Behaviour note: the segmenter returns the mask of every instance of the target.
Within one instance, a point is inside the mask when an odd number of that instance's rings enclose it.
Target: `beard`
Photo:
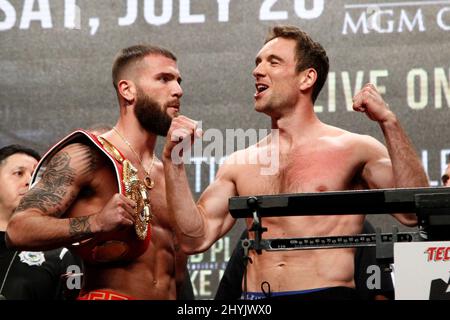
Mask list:
[[[147,95],[138,88],[137,93],[136,102],[134,112],[137,119],[140,124],[147,132],[155,134],[161,136],[166,136],[170,127],[172,119],[165,111],[167,109],[162,106],[156,101]]]

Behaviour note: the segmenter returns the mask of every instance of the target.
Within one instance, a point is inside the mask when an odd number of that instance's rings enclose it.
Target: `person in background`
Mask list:
[[[450,185],[450,161],[449,163],[448,161],[447,166],[441,178],[442,185],[446,187],[449,187]]]
[[[72,275],[72,271],[80,269],[81,260],[76,258],[65,248],[47,251],[18,251],[6,248],[5,239],[5,230],[12,215],[29,186],[30,179],[33,171],[40,158],[39,154],[34,150],[20,145],[9,145],[0,149],[0,294],[3,299],[14,300],[34,300],[69,299],[77,295],[78,290],[75,285],[68,285],[68,276]],[[70,283],[76,284],[76,280]]]

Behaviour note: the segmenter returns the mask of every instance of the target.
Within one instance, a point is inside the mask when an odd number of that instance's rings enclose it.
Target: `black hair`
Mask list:
[[[30,148],[20,145],[16,144],[12,144],[1,148],[0,151],[0,165],[2,165],[5,160],[6,159],[11,156],[15,154],[25,154],[34,158],[35,158],[38,162],[41,158],[40,154],[36,151]]]

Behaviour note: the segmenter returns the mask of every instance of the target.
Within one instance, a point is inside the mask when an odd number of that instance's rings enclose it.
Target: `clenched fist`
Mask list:
[[[173,119],[167,135],[166,142],[163,152],[163,159],[171,161],[176,162],[174,158],[182,156],[183,150],[190,147],[193,143],[196,137],[201,137],[203,133],[199,127],[197,122],[187,117],[181,115],[174,118]],[[181,146],[180,150],[174,150],[177,145]],[[174,155],[172,155],[173,151],[176,151]]]
[[[378,91],[374,85],[369,83],[364,86],[353,98],[353,110],[360,112],[364,112],[371,120],[379,122],[384,122],[391,119],[395,116],[389,108],[388,104],[386,104]]]
[[[95,230],[102,233],[105,232],[117,231],[125,227],[129,227],[134,225],[135,221],[135,209],[136,205],[135,201],[129,199],[125,196],[121,194],[117,193],[112,197],[100,212],[92,216],[93,230]]]

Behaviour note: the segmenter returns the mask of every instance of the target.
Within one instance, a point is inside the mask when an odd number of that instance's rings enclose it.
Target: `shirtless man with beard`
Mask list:
[[[72,133],[55,145],[41,160],[34,175],[31,188],[21,201],[7,228],[7,241],[10,246],[26,250],[42,250],[68,246],[82,257],[84,264],[84,274],[80,299],[176,299],[178,285],[182,285],[186,263],[186,256],[177,250],[177,242],[169,220],[166,202],[164,174],[162,164],[156,157],[154,150],[158,135],[166,136],[173,117],[178,115],[182,93],[180,72],[177,67],[176,58],[170,51],[156,46],[138,45],[121,50],[114,61],[112,76],[120,108],[120,116],[113,129],[97,137],[82,130]]]

